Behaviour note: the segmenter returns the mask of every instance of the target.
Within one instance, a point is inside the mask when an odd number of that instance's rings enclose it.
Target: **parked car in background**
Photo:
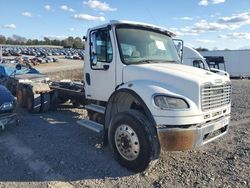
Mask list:
[[[47,75],[42,74],[28,64],[5,63],[6,64],[0,64],[0,84],[6,86],[17,99],[18,106],[22,107],[26,107],[31,112],[35,112],[46,111],[48,105],[50,105],[50,95],[49,93],[50,89],[48,84],[49,78]],[[45,95],[44,92],[49,92]]]
[[[0,85],[0,127],[2,130],[6,128],[4,127],[7,125],[16,123],[17,120],[15,111],[16,107],[16,101],[14,97],[8,89],[2,85]]]

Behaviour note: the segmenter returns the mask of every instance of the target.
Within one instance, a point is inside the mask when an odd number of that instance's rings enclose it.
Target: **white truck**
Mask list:
[[[194,66],[195,67],[207,70],[221,75],[225,75],[225,76],[229,77],[229,75],[225,70],[217,69],[217,68],[220,68],[216,66],[216,68],[215,67],[210,65],[207,63],[207,59],[202,56],[198,51],[191,47],[187,46],[183,46],[183,59],[182,61],[184,65]]]
[[[135,172],[140,172],[156,162],[160,155],[161,150],[174,151],[192,149],[203,145],[225,135],[229,127],[231,104],[231,83],[229,78],[205,70],[183,65],[172,40],[174,33],[164,28],[143,23],[123,21],[111,21],[109,23],[89,29],[85,38],[86,42],[84,64],[84,85],[80,82],[67,84],[62,82],[52,82],[50,93],[56,93],[63,97],[69,96],[76,105],[79,100],[88,112],[89,119],[78,120],[79,124],[102,135],[104,144],[109,143],[115,159],[123,166]]]
[[[198,51],[191,47],[184,45],[183,48],[183,64],[186,65],[192,66],[203,69],[208,70],[210,70],[208,64],[207,64],[205,59]]]

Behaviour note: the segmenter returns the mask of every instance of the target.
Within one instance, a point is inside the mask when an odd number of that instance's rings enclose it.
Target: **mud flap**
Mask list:
[[[34,100],[33,105],[32,112],[36,113],[40,112],[41,108],[41,95],[39,94],[33,94],[33,102]]]
[[[50,98],[51,106],[53,107],[57,105],[58,103],[58,91],[54,91],[50,92]]]
[[[41,94],[41,107],[40,111],[42,112],[46,112],[50,110],[51,102],[51,100],[50,93],[45,93]]]

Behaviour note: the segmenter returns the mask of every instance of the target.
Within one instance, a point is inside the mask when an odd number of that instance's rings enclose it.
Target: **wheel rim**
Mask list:
[[[140,150],[140,145],[138,137],[134,130],[129,126],[124,124],[122,124],[116,129],[115,136],[115,141],[116,147],[118,151],[126,160],[130,160],[130,161],[135,159],[138,157]]]

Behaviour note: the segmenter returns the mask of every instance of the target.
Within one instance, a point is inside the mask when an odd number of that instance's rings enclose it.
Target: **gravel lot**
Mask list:
[[[20,108],[18,113],[20,120],[20,126],[10,126],[4,131],[0,133],[0,187],[112,187],[250,187],[249,181],[250,173],[250,133],[249,129],[250,119],[250,80],[233,81],[232,123],[228,134],[224,137],[199,149],[185,152],[163,152],[161,158],[153,168],[141,174],[134,174],[121,167],[112,157],[109,148],[100,148],[98,143],[100,142],[96,134],[76,124],[76,120],[86,115],[84,110],[71,108],[67,105],[61,106],[58,110],[43,114],[38,114],[32,115],[21,109]]]

